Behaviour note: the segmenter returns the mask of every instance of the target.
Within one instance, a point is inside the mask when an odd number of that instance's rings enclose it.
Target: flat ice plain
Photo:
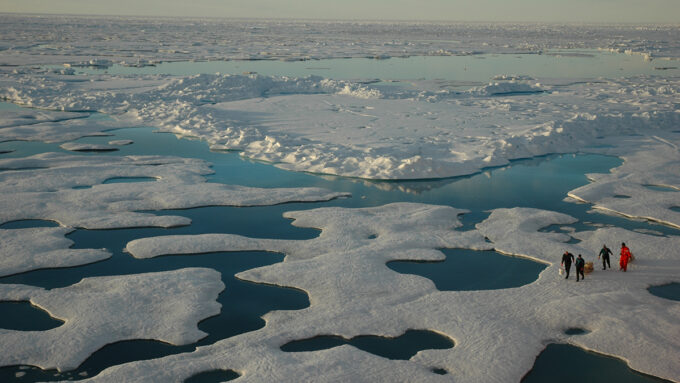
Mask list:
[[[469,25],[116,19],[0,15],[0,99],[28,108],[0,109],[0,142],[27,141],[57,142],[69,150],[108,150],[120,145],[84,146],[74,140],[122,127],[149,126],[184,137],[200,138],[216,150],[239,150],[242,156],[289,170],[377,180],[431,179],[468,175],[518,159],[558,153],[593,153],[621,157],[624,164],[606,174],[589,174],[590,183],[563,197],[589,203],[596,210],[680,228],[680,75],[671,68],[680,66],[680,29],[676,26]],[[528,208],[496,209],[469,231],[457,231],[465,208],[401,203],[362,209],[331,207],[285,213],[296,226],[322,229],[320,237],[308,240],[258,239],[229,234],[140,238],[127,244],[127,251],[136,258],[227,251],[263,250],[286,253],[284,262],[238,273],[242,280],[303,289],[310,297],[309,309],[268,312],[264,328],[218,341],[193,352],[113,366],[88,381],[180,381],[207,370],[230,369],[240,373],[239,381],[423,381],[494,382],[521,381],[547,343],[562,342],[623,359],[635,370],[680,383],[680,304],[648,294],[647,287],[680,281],[679,236],[661,236],[612,227],[556,233],[541,228],[574,225],[577,219],[558,212]],[[65,234],[77,228],[97,229],[177,226],[191,224],[184,216],[159,216],[143,211],[220,205],[245,206],[329,200],[345,194],[316,188],[262,189],[205,182],[211,167],[203,160],[164,156],[83,155],[73,152],[0,159],[0,224],[25,219],[56,220],[60,228],[0,229],[0,275],[94,262],[110,256],[106,249],[71,249]],[[26,333],[0,329],[3,366],[25,364],[68,371],[106,343],[130,339],[154,339],[180,345],[200,339],[196,323],[217,311],[215,297],[223,287],[214,271],[199,268],[171,272],[86,279],[72,286],[50,290],[24,285],[0,285],[0,300],[30,301],[66,323],[57,329]],[[415,81],[409,86],[394,86],[371,79],[269,76],[249,73],[193,75],[78,73],[79,66],[107,68],[113,64],[140,67],[164,61],[211,60],[294,60],[545,53],[559,49],[599,49],[639,56],[664,68],[664,74],[591,79],[522,77],[500,71],[486,83],[464,88],[438,87],[436,81]],[[548,265],[535,282],[518,288],[487,291],[438,291],[429,279],[394,272],[384,264],[392,260],[441,261],[440,248],[494,249],[505,254],[530,258]],[[360,335],[397,336],[410,329],[430,329],[455,341],[453,349],[421,351],[408,361],[387,360],[347,345],[322,351],[286,354],[279,347],[291,341],[329,334],[349,338]],[[606,242],[615,250],[622,237],[635,245],[636,260],[630,273],[604,273],[567,289],[557,274],[560,251],[589,254]],[[125,185],[103,183],[116,177],[144,177],[154,180]],[[589,333],[571,338],[563,332],[570,327],[586,328]],[[127,308],[123,324],[110,318]],[[432,369],[444,369],[447,375],[433,374]],[[98,112],[109,118],[92,118]]]

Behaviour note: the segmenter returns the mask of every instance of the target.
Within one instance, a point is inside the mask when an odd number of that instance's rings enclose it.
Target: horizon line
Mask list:
[[[351,19],[316,18],[273,17],[240,16],[236,17],[232,16],[190,16],[168,15],[145,15],[81,13],[52,13],[30,12],[16,12],[0,11],[0,15],[40,17],[52,16],[53,17],[108,17],[121,18],[152,19],[186,19],[234,20],[273,21],[325,22],[334,22],[345,23],[354,22],[377,23],[421,23],[444,24],[532,24],[536,25],[540,24],[555,25],[593,25],[601,26],[618,25],[639,26],[643,25],[668,26],[680,27],[680,22],[636,21],[609,21],[605,22],[583,21],[522,21],[518,20],[512,21],[502,20],[458,20],[436,19]]]

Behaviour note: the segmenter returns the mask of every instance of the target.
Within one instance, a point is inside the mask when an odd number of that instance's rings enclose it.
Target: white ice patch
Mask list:
[[[56,368],[61,371],[74,369],[93,353],[107,344],[127,340],[150,339],[178,345],[193,343],[207,335],[197,328],[197,322],[220,312],[220,304],[216,302],[217,296],[225,287],[217,271],[195,267],[174,271],[132,275],[85,278],[78,283],[68,287],[46,290],[20,285],[0,285],[0,300],[27,300],[46,311],[53,317],[65,322],[59,327],[44,331],[26,331],[0,330],[0,342],[3,346],[3,351],[0,355],[0,366],[21,365],[34,365],[46,370]]]
[[[639,145],[645,148],[624,157],[625,161],[623,165],[606,174],[590,174],[591,183],[569,192],[570,197],[593,204],[596,209],[608,212],[612,212],[634,218],[648,219],[680,228],[680,169],[680,151],[677,146],[680,142],[680,134],[676,134],[672,141],[655,136],[645,141],[640,140]]]
[[[201,160],[170,157],[150,156],[107,157],[73,156],[52,153],[48,153],[25,158],[0,160],[0,169],[14,169],[0,173],[0,192],[4,196],[0,201],[0,222],[5,222],[26,219],[46,219],[56,221],[64,226],[94,229],[104,229],[128,227],[167,227],[188,225],[191,220],[178,216],[158,216],[137,211],[148,210],[179,209],[206,206],[255,206],[270,205],[288,202],[323,201],[346,195],[317,188],[255,188],[206,182],[205,175],[212,173],[207,163]],[[157,178],[156,182],[131,183],[122,188],[119,184],[102,184],[107,178],[140,177]]]
[[[70,267],[94,262],[109,258],[111,254],[103,249],[71,249],[73,241],[66,239],[65,235],[73,231],[72,228],[53,228],[0,229],[0,276],[4,276],[42,268]]]
[[[135,141],[126,139],[124,140],[113,140],[108,142],[109,145],[118,146],[123,146],[130,145],[134,143],[134,142]]]
[[[54,122],[79,118],[86,117],[84,113],[65,112],[51,111],[16,107],[16,108],[3,109],[0,115],[0,141],[5,141],[9,140],[7,136],[8,128],[24,125],[31,125],[49,122]]]
[[[13,65],[64,63],[104,65],[117,62],[127,66],[148,66],[160,61],[197,60],[280,60],[291,61],[356,57],[376,59],[425,55],[444,56],[483,53],[539,53],[551,49],[602,49],[641,55],[647,57],[680,56],[680,33],[675,25],[588,25],[468,23],[364,22],[310,21],[279,20],[268,22],[264,20],[228,20],[215,18],[197,23],[192,19],[174,19],[172,23],[160,23],[154,19],[132,18],[115,18],[103,23],[97,17],[71,16],[46,17],[42,15],[31,16],[4,14],[0,20],[3,54],[0,58],[0,64]],[[59,34],[49,33],[59,29]]]
[[[422,179],[451,177],[475,173],[486,167],[505,165],[511,160],[554,153],[591,152],[618,155],[640,150],[627,144],[633,134],[673,141],[672,132],[680,123],[676,102],[680,86],[677,78],[638,77],[626,79],[562,83],[540,86],[531,80],[513,78],[463,92],[450,90],[422,91],[392,87],[372,88],[355,83],[311,77],[295,78],[252,75],[204,75],[181,78],[155,77],[164,84],[149,88],[143,80],[138,87],[121,88],[118,84],[124,78],[113,76],[96,76],[96,90],[91,83],[70,82],[27,76],[4,92],[4,96],[16,102],[56,109],[93,109],[115,114],[120,123],[147,124],[178,135],[203,138],[215,149],[243,150],[243,156],[272,162],[283,169],[373,179]]]
[[[88,136],[106,136],[105,131],[123,127],[114,121],[104,121],[85,118],[85,114],[76,115],[73,113],[67,113],[74,116],[57,121],[36,123],[25,123],[7,127],[0,127],[0,141],[39,141],[51,143],[68,141]]]
[[[96,152],[115,151],[119,149],[115,146],[111,145],[93,144],[81,143],[72,142],[68,142],[60,145],[61,148],[69,151],[82,152]]]
[[[444,368],[458,382],[520,381],[548,342],[563,342],[625,359],[633,369],[671,380],[680,377],[680,366],[673,362],[680,346],[680,308],[648,293],[648,285],[668,283],[680,276],[680,262],[674,249],[680,246],[680,237],[659,237],[613,228],[567,234],[539,232],[542,227],[575,223],[575,219],[560,213],[524,208],[494,210],[489,218],[467,233],[453,230],[460,225],[456,216],[464,211],[446,207],[402,203],[362,209],[327,208],[287,213],[296,226],[322,228],[320,237],[303,241],[259,239],[230,235],[173,236],[140,239],[128,243],[127,250],[137,257],[222,251],[261,250],[285,252],[285,262],[238,273],[240,279],[302,289],[310,295],[311,307],[302,310],[269,312],[264,329],[229,338],[187,354],[111,367],[91,380],[99,382],[182,379],[218,366],[244,372],[243,378],[249,381],[292,380],[334,381],[339,380],[389,380],[396,368],[402,374],[397,381],[439,380],[436,375],[423,375],[433,367]],[[418,276],[395,273],[384,265],[391,260],[441,260],[445,257],[437,249],[446,247],[496,250],[508,254],[536,259],[549,265],[534,283],[517,288],[486,291],[438,291],[430,280]],[[409,329],[428,329],[455,339],[454,349],[421,351],[408,361],[394,361],[376,357],[349,346],[314,352],[284,353],[278,348],[287,342],[330,334],[348,338],[361,335],[397,336]],[[603,242],[613,247],[624,239],[637,257],[628,273],[594,270],[582,283],[557,275],[562,252],[567,249],[592,261]],[[570,327],[586,328],[589,332],[574,338],[563,333]],[[334,366],[332,375],[319,374],[322,368]],[[571,235],[583,241],[576,245],[566,243]],[[360,372],[355,362],[362,359]]]

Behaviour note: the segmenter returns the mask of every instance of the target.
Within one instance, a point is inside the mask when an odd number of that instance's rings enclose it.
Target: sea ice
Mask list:
[[[206,182],[205,175],[212,173],[207,163],[201,160],[171,157],[149,156],[105,157],[75,156],[53,153],[46,153],[30,157],[0,160],[0,169],[13,169],[0,173],[0,191],[5,197],[0,200],[0,223],[25,219],[46,219],[58,222],[63,226],[96,229],[151,226],[164,227],[188,225],[191,220],[178,216],[159,216],[138,211],[188,208],[204,206],[258,206],[301,201],[323,201],[346,195],[317,188],[255,188]],[[156,178],[157,182],[131,183],[123,188],[116,184],[102,184],[105,180],[119,177],[139,177]],[[92,186],[84,189],[78,188],[83,186]]]
[[[28,110],[5,112],[0,120],[0,140],[70,141],[117,127],[147,125],[179,135],[202,138],[215,149],[240,149],[244,156],[269,161],[286,169],[374,179],[418,179],[469,174],[516,159],[555,153],[598,153],[622,157],[625,164],[608,174],[589,174],[592,183],[569,193],[572,198],[592,202],[597,209],[678,226],[678,144],[680,78],[676,75],[581,80],[543,79],[499,73],[490,84],[463,91],[415,80],[412,87],[386,86],[359,81],[248,75],[198,75],[194,76],[78,74],[68,64],[153,63],[162,61],[239,59],[296,60],[356,57],[388,58],[415,55],[452,55],[486,53],[535,53],[561,48],[600,49],[654,57],[680,58],[680,30],[675,26],[607,26],[304,22],[208,20],[113,19],[0,15],[0,99],[49,111]],[[606,226],[590,231],[541,232],[542,227],[574,225],[575,219],[560,213],[521,208],[496,210],[472,231],[454,231],[464,210],[415,204],[395,204],[365,209],[328,208],[286,213],[298,226],[322,228],[320,237],[304,241],[259,239],[223,234],[145,238],[127,243],[127,250],[137,257],[222,251],[262,250],[286,253],[285,262],[239,273],[239,279],[299,288],[310,294],[310,308],[267,313],[265,328],[216,342],[190,353],[110,367],[91,381],[180,380],[205,371],[229,368],[243,373],[243,381],[363,381],[388,380],[484,382],[520,381],[547,342],[563,342],[622,358],[634,369],[679,382],[680,308],[648,293],[648,286],[677,281],[679,236],[663,237]],[[212,205],[242,206],[331,199],[345,194],[315,189],[257,189],[204,182],[211,169],[204,161],[154,156],[104,157],[49,153],[25,158],[0,160],[0,223],[23,219],[50,219],[70,227],[101,228],[187,225],[187,218],[138,212]],[[214,270],[189,269],[172,272],[116,277],[89,278],[76,285],[48,291],[32,286],[0,285],[0,300],[28,300],[67,322],[58,328],[42,332],[0,331],[0,343],[15,351],[0,356],[0,363],[71,369],[104,344],[127,339],[152,339],[187,344],[201,337],[195,323],[218,310],[214,299],[223,286]],[[428,278],[396,273],[384,265],[391,260],[441,261],[440,247],[484,248],[549,264],[534,283],[517,288],[491,291],[438,291]],[[453,350],[423,350],[408,361],[390,361],[347,346],[307,353],[282,353],[281,344],[320,335],[356,336],[360,335],[397,336],[413,328],[436,331],[456,341]],[[67,228],[1,230],[4,273],[68,265],[72,258],[84,263],[108,255],[102,250],[65,250]],[[566,249],[591,261],[603,242],[614,248],[623,240],[637,257],[628,273],[593,271],[584,282],[565,281],[556,274],[561,253]],[[142,176],[158,180],[121,186],[102,184],[106,179]],[[38,233],[45,239],[19,251],[22,238]],[[91,112],[108,113],[115,121],[84,119]],[[590,332],[569,338],[563,330],[578,327]],[[450,376],[432,374],[434,367],[446,369]],[[67,64],[60,68],[27,65]],[[32,256],[18,260],[22,250]]]
[[[78,152],[104,152],[115,151],[120,150],[115,146],[111,145],[91,144],[87,144],[71,142],[66,142],[68,143],[61,144],[60,147],[66,150]]]
[[[46,122],[35,122],[31,123],[24,121],[19,122],[5,126],[0,126],[0,142],[7,141],[39,141],[51,143],[69,141],[88,136],[103,136],[107,135],[105,131],[123,127],[119,124],[109,120],[105,121],[86,118],[89,114],[83,113],[63,113],[68,115],[59,120]]]
[[[251,381],[269,380],[274,373],[279,380],[371,380],[389,378],[395,367],[403,371],[398,380],[442,379],[422,374],[434,367],[446,369],[457,382],[519,381],[548,342],[563,342],[625,359],[635,370],[678,381],[680,370],[674,360],[680,349],[680,308],[648,293],[647,286],[670,282],[680,274],[680,265],[673,249],[680,245],[680,237],[658,237],[611,227],[567,234],[538,231],[551,225],[570,225],[577,220],[564,214],[527,208],[497,209],[473,230],[465,232],[452,230],[460,225],[455,216],[465,211],[445,207],[400,203],[365,209],[324,208],[287,213],[296,226],[321,228],[320,237],[303,241],[259,239],[230,235],[171,236],[139,239],[128,243],[127,250],[137,257],[222,251],[261,250],[285,252],[285,262],[238,273],[240,279],[302,289],[310,295],[311,307],[302,310],[269,312],[265,317],[265,328],[199,348],[193,353],[111,367],[92,379],[96,382],[149,379],[180,379],[215,368],[244,371],[242,378]],[[488,291],[437,291],[433,283],[425,278],[393,272],[384,264],[397,259],[436,261],[444,257],[436,248],[453,247],[496,250],[510,255],[528,257],[549,265],[535,282],[518,288]],[[404,363],[375,357],[348,346],[318,352],[284,353],[278,347],[291,341],[322,335],[336,335],[349,338],[359,335],[399,336],[409,329],[429,329],[455,340],[455,348],[444,350],[423,350]],[[568,250],[592,260],[603,242],[613,247],[624,239],[637,256],[629,273],[596,270],[581,283],[565,279],[557,273],[562,252]],[[565,328],[587,328],[589,332],[576,338],[564,334]],[[333,375],[319,374],[321,367],[335,366]],[[577,245],[567,243],[572,236],[581,240]],[[357,371],[357,365],[369,370]]]
[[[73,231],[73,229],[60,227],[56,228],[0,229],[0,277],[41,268],[70,267],[98,261],[109,258],[111,254],[103,249],[71,249],[73,241],[66,239],[65,235]]]
[[[442,56],[487,53],[539,53],[552,49],[600,49],[649,57],[680,57],[680,33],[675,25],[601,25],[531,24],[400,22],[343,22],[339,21],[249,20],[209,19],[196,23],[194,19],[174,19],[170,21],[157,18],[106,18],[104,23],[100,17],[66,16],[52,17],[4,14],[0,23],[3,53],[0,64],[11,66],[22,65],[102,62],[142,66],[164,61],[193,60],[277,60],[291,61],[356,57],[382,59],[393,57],[428,55]]]
[[[80,118],[88,116],[82,113],[64,112],[14,107],[9,109],[3,109],[0,118],[0,133],[2,133],[3,141],[7,140],[6,135],[9,128],[24,125],[30,125],[48,122],[54,122]]]
[[[225,288],[217,271],[195,267],[173,271],[133,275],[86,278],[71,286],[49,290],[21,285],[0,285],[0,300],[27,300],[65,322],[60,327],[45,331],[26,331],[0,330],[0,342],[3,346],[3,351],[0,355],[0,366],[21,365],[31,365],[46,369],[56,368],[63,371],[75,368],[94,352],[108,343],[138,339],[153,339],[177,345],[193,343],[207,335],[197,328],[197,322],[220,312],[220,304],[216,302],[217,295]]]
[[[422,179],[452,177],[474,173],[488,167],[506,165],[510,160],[554,153],[590,152],[622,155],[643,149],[631,145],[631,133],[673,142],[678,140],[673,131],[680,122],[675,99],[680,88],[677,78],[635,77],[622,79],[564,83],[556,82],[539,85],[533,80],[513,78],[466,91],[423,91],[389,87],[371,87],[363,84],[312,77],[296,78],[249,75],[200,75],[178,78],[157,76],[127,87],[118,84],[128,78],[108,75],[94,75],[96,88],[89,82],[66,82],[53,77],[43,77],[27,74],[14,81],[7,79],[8,87],[3,96],[15,102],[48,108],[71,110],[98,110],[113,114],[120,124],[147,124],[178,135],[203,138],[215,149],[241,150],[244,156],[271,162],[284,169],[374,179]],[[153,87],[144,81],[162,83]]]
[[[118,146],[123,146],[130,145],[134,143],[134,142],[135,141],[126,139],[124,140],[113,140],[108,142],[109,145]]]
[[[641,218],[660,222],[680,229],[680,212],[671,209],[680,206],[680,151],[677,146],[680,142],[680,134],[674,134],[673,141],[654,136],[646,140],[640,140],[639,145],[641,149],[623,157],[625,161],[621,166],[606,174],[590,174],[591,183],[569,192],[569,196],[578,200],[594,204],[594,209],[621,214],[633,218]],[[652,189],[648,186],[658,186],[665,187],[664,191]]]

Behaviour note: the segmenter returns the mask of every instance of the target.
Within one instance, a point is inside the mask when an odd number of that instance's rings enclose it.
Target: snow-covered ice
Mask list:
[[[241,155],[290,170],[372,179],[432,179],[471,174],[518,159],[557,153],[594,153],[622,157],[624,164],[606,174],[589,174],[590,183],[569,193],[569,199],[591,203],[594,209],[679,227],[680,77],[670,69],[659,75],[575,79],[543,78],[500,72],[485,85],[456,91],[437,80],[418,80],[394,86],[373,81],[249,74],[153,75],[79,74],[73,67],[145,66],[164,61],[255,59],[292,61],[337,58],[471,55],[485,53],[596,55],[595,49],[637,55],[669,68],[680,56],[680,30],[675,26],[295,22],[291,21],[123,19],[0,15],[0,99],[31,109],[4,108],[0,116],[0,141],[56,141],[69,150],[93,150],[72,141],[122,127],[148,126],[177,135],[205,140],[213,150],[241,150]],[[439,206],[400,203],[365,209],[327,208],[285,213],[297,226],[320,228],[321,236],[308,240],[257,239],[227,234],[141,238],[126,245],[135,258],[224,251],[260,250],[286,253],[285,262],[238,273],[239,279],[306,290],[312,304],[304,310],[268,312],[265,327],[199,348],[194,352],[110,367],[90,381],[180,380],[204,371],[227,368],[240,372],[244,381],[402,381],[519,382],[548,342],[563,342],[621,358],[636,370],[680,382],[680,307],[647,292],[649,286],[678,281],[680,237],[602,226],[593,231],[577,231],[575,218],[561,213],[527,208],[496,209],[472,230],[461,232],[458,216],[467,210]],[[64,267],[107,258],[106,250],[70,249],[65,234],[76,228],[169,227],[190,224],[184,216],[159,216],[143,211],[217,205],[250,206],[299,201],[323,201],[346,195],[316,188],[260,189],[205,182],[211,167],[201,160],[154,156],[92,156],[45,153],[29,157],[0,159],[0,223],[24,219],[46,219],[59,222],[60,228],[2,229],[0,274],[5,275],[46,267]],[[1,365],[31,364],[46,368],[71,369],[104,344],[127,339],[155,339],[181,345],[202,337],[195,323],[217,311],[216,295],[223,287],[216,271],[189,268],[172,272],[86,279],[75,285],[50,291],[23,285],[0,285],[0,300],[28,300],[66,323],[56,329],[39,332],[0,331],[0,342],[16,351],[0,356]],[[518,288],[489,291],[438,291],[429,279],[394,272],[384,265],[391,260],[437,261],[445,257],[438,248],[488,249],[548,264],[535,282]],[[279,349],[286,342],[328,334],[349,338],[359,335],[397,336],[409,329],[433,330],[456,341],[453,350],[423,350],[409,361],[392,361],[346,346],[316,352],[286,353]],[[564,249],[591,259],[604,242],[615,250],[620,242],[629,243],[636,258],[629,273],[595,271],[579,284],[558,277],[558,262]],[[105,185],[106,179],[150,177],[154,182]],[[563,333],[573,326],[590,332],[573,338]],[[561,234],[540,231],[551,225],[561,225]],[[573,48],[594,50],[590,52],[546,52]],[[88,118],[95,112],[108,114],[111,120]],[[449,375],[433,375],[431,368],[444,368]],[[130,142],[110,141],[110,149]]]
[[[7,128],[18,126],[38,124],[48,122],[55,122],[76,119],[82,117],[86,117],[82,113],[64,112],[14,107],[12,108],[3,109],[0,118],[0,127],[2,130],[3,136],[7,134]]]
[[[100,152],[117,151],[118,149],[116,146],[112,145],[92,144],[88,144],[72,142],[68,142],[60,145],[60,147],[64,149],[69,151],[84,152]]]
[[[91,60],[94,64],[122,62],[126,65],[143,66],[162,61],[195,60],[286,60],[290,61],[356,57],[381,58],[427,55],[465,55],[481,53],[539,53],[549,49],[601,49],[650,57],[680,57],[680,40],[677,25],[600,25],[464,23],[400,22],[368,22],[265,20],[184,19],[62,16],[54,17],[3,14],[0,25],[3,53],[0,64],[7,65],[40,64],[44,63],[88,65]],[[78,26],[69,29],[63,25]]]
[[[511,160],[554,153],[590,152],[622,155],[639,148],[623,145],[632,133],[674,142],[678,140],[676,130],[680,120],[676,102],[680,85],[676,77],[639,77],[607,80],[540,83],[527,79],[496,82],[466,91],[439,90],[435,92],[403,89],[399,87],[377,87],[316,77],[295,78],[252,75],[203,75],[180,78],[165,77],[162,86],[119,89],[115,87],[121,76],[95,75],[98,84],[96,91],[90,82],[64,82],[52,77],[28,76],[20,82],[7,81],[9,87],[1,94],[14,102],[47,108],[70,110],[100,110],[114,115],[121,124],[147,124],[178,135],[205,139],[213,149],[241,150],[244,156],[271,162],[284,169],[372,179],[424,179],[450,177],[474,173],[486,167],[505,165]],[[602,150],[604,145],[614,146],[613,150]]]
[[[108,142],[109,145],[118,146],[124,146],[133,144],[135,142],[132,140],[126,139],[124,140],[113,140]]]
[[[570,235],[538,231],[553,224],[570,225],[577,220],[561,213],[525,208],[497,209],[473,230],[465,232],[452,230],[460,225],[456,217],[463,211],[447,207],[402,203],[362,209],[327,208],[285,213],[297,226],[322,228],[320,237],[304,241],[257,239],[231,235],[171,236],[139,239],[129,243],[126,248],[136,257],[238,250],[264,250],[285,252],[285,262],[242,272],[236,275],[244,280],[299,288],[309,293],[311,306],[305,310],[269,312],[265,328],[217,342],[189,354],[113,367],[94,377],[93,381],[107,381],[184,378],[213,368],[227,368],[245,372],[243,378],[249,381],[267,380],[272,370],[280,380],[315,380],[320,381],[389,379],[396,368],[400,375],[399,381],[447,379],[426,373],[433,367],[446,369],[457,382],[495,382],[518,381],[530,368],[547,341],[567,343],[624,359],[634,369],[671,380],[680,378],[680,370],[674,360],[680,350],[679,328],[680,306],[650,295],[646,287],[671,282],[680,274],[680,264],[673,250],[680,244],[680,237],[660,237],[614,228],[601,228],[594,231],[572,231]],[[442,247],[489,249],[516,256],[528,257],[549,265],[534,283],[517,288],[491,291],[437,291],[430,280],[417,276],[396,273],[385,266],[389,260],[443,260]],[[330,334],[349,338],[359,335],[397,336],[409,329],[429,329],[456,340],[454,349],[421,351],[409,361],[398,362],[376,357],[348,346],[328,350],[293,354],[283,352],[278,348],[289,341]],[[632,245],[636,259],[629,273],[597,270],[580,283],[560,277],[557,273],[562,252],[568,250],[592,260],[603,242],[614,248],[622,239]],[[589,333],[571,338],[563,332],[570,327],[588,328]],[[336,374],[317,374],[329,365],[340,366]],[[376,374],[357,370],[357,360],[360,366]],[[572,236],[582,242],[568,245]]]
[[[27,300],[64,322],[61,326],[47,331],[26,331],[0,330],[0,342],[3,346],[0,362],[1,366],[20,365],[32,365],[47,369],[56,368],[63,371],[75,368],[94,352],[107,344],[125,340],[152,339],[178,345],[193,343],[207,335],[197,328],[197,322],[220,312],[220,304],[216,302],[217,296],[225,287],[218,272],[202,268],[189,268],[173,271],[132,275],[86,278],[71,286],[49,290],[23,285],[0,285],[0,300]]]
[[[680,151],[678,147],[680,139],[668,140],[653,136],[646,140],[640,140],[640,145],[643,149],[623,157],[625,161],[623,165],[606,174],[590,174],[591,183],[570,192],[569,196],[578,200],[594,203],[594,208],[605,211],[609,211],[631,217],[652,220],[680,228],[680,211],[672,209],[680,206]]]
[[[158,216],[141,210],[181,209],[204,206],[260,206],[290,202],[323,201],[346,195],[317,188],[255,188],[206,182],[205,175],[213,172],[203,160],[172,157],[148,156],[102,157],[76,156],[54,153],[46,153],[24,158],[0,160],[0,169],[12,169],[13,171],[0,172],[0,191],[5,197],[0,200],[0,223],[25,219],[46,219],[58,222],[63,226],[93,229],[136,227],[168,227],[189,225],[190,219],[179,216]],[[129,183],[123,188],[116,184],[102,184],[108,179],[121,177],[141,177],[156,178],[157,182]]]
[[[70,267],[98,261],[109,258],[111,254],[104,249],[71,249],[73,242],[64,237],[74,229],[58,227],[56,228],[0,229],[0,276],[4,276],[42,268]]]

